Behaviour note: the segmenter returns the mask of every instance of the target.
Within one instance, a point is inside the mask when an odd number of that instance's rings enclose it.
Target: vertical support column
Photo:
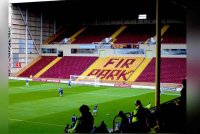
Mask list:
[[[25,35],[26,33],[25,40],[25,64],[27,67],[28,61],[28,48],[27,50],[28,44],[28,11],[26,8],[26,14],[25,23],[26,21],[25,30]]]
[[[156,85],[155,100],[155,105],[158,109],[160,105],[160,64],[161,66],[160,62],[161,58],[160,59],[161,51],[161,35],[160,20],[160,5],[159,0],[156,0]]]
[[[30,39],[34,41],[33,42],[38,54],[40,54],[40,50],[39,52],[36,42],[35,44],[35,40],[34,40],[30,30],[27,23],[26,24],[26,19],[24,19],[24,15],[23,15],[19,6],[18,7],[18,8],[22,18],[25,25],[26,26],[28,27],[26,28],[29,33]],[[28,16],[28,10],[27,12],[27,18]]]
[[[42,45],[43,35],[43,16],[41,11],[41,15],[40,20],[41,21],[40,26],[40,45]],[[41,46],[40,47],[41,49]]]

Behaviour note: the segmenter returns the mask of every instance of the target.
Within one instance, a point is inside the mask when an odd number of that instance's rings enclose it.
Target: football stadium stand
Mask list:
[[[118,28],[115,26],[88,26],[90,27],[86,27],[88,28],[78,36],[75,39],[72,43],[73,44],[86,44],[96,42],[100,42],[105,38],[107,38],[111,36],[113,32],[116,32],[114,31]]]
[[[115,101],[121,105],[120,101],[128,101],[134,98],[140,99],[142,95],[153,93],[155,88],[156,62],[156,25],[157,23],[155,13],[156,7],[155,0],[144,0],[134,1],[134,5],[130,0],[120,1],[116,1],[112,0],[111,3],[105,0],[93,1],[95,0],[67,0],[69,1],[42,3],[38,2],[18,4],[12,3],[11,22],[9,37],[9,67],[11,73],[16,74],[16,79],[27,79],[31,81],[56,82],[55,88],[61,83],[67,83],[71,88],[71,84],[82,83],[95,83],[96,89],[105,88],[104,86],[125,87],[130,88],[147,89],[154,89],[144,93],[127,95],[124,100],[121,93],[125,91],[116,92],[121,89],[111,90],[113,94],[116,98],[112,99],[112,94],[102,93],[92,89],[91,98],[86,95],[86,100],[80,100],[76,105],[75,103],[66,110],[61,106],[66,104],[59,103],[61,112],[56,109],[52,112],[63,113],[63,110],[72,112],[80,103],[93,101],[90,106],[94,105],[98,101],[95,97],[96,94],[104,100],[98,103],[103,106],[111,98],[109,105]],[[132,133],[149,132],[154,129],[152,133],[161,132],[181,132],[183,129],[185,113],[185,103],[182,98],[186,88],[183,82],[184,79],[186,85],[186,62],[187,58],[185,14],[181,14],[185,9],[184,5],[178,5],[178,0],[162,0],[161,7],[161,48],[160,80],[161,88],[168,90],[175,90],[179,93],[168,96],[181,96],[180,100],[173,100],[162,105],[159,109],[155,108],[151,108],[151,102],[149,108],[144,110],[145,115],[142,120],[142,124],[136,124],[141,120],[137,115],[137,110],[139,111],[139,106],[133,106],[131,101],[130,107],[137,108],[129,113],[127,117],[123,115],[129,122],[130,127],[119,131],[115,131],[115,123],[113,120],[113,129],[109,132]],[[33,120],[40,119],[39,117],[29,118],[22,120],[26,122],[42,125],[46,129],[45,125],[56,127],[55,131],[59,126],[61,130],[63,126],[62,121],[53,123],[59,118],[49,120],[51,123],[32,122],[26,120]],[[16,119],[15,114],[22,112],[21,108],[14,108],[21,111],[12,113],[12,108],[15,104],[13,103],[11,107],[11,115],[13,114],[14,123],[11,122],[11,127],[14,125],[12,132],[16,130],[20,133],[22,128],[18,122],[23,122]],[[49,103],[50,98],[56,100],[71,99],[68,95],[62,99],[47,96],[45,101]],[[147,18],[143,19],[139,18],[141,11],[147,14]],[[18,103],[18,96],[10,94],[12,99]],[[89,111],[89,107],[85,105],[78,110]],[[93,123],[96,123],[102,113],[100,113],[92,124],[90,132],[93,128]],[[105,112],[110,116],[107,116],[105,121],[108,121],[113,113]],[[46,120],[46,114],[53,116],[54,114],[44,113],[42,117]],[[46,90],[46,84],[44,84],[45,91],[37,90],[40,92],[50,93]],[[31,127],[23,126],[28,133]],[[134,122],[132,119],[133,115],[138,118]],[[83,91],[76,90],[80,96]],[[149,98],[145,96],[145,104]],[[29,111],[33,110],[27,104]],[[77,86],[77,89],[86,87]],[[35,87],[30,86],[30,89],[35,89]],[[36,99],[40,99],[39,93]],[[28,102],[27,96],[24,101]],[[32,103],[34,97],[30,98]],[[42,128],[36,131],[43,131]],[[20,89],[20,93],[25,91]],[[36,109],[38,114],[40,109]],[[105,125],[103,120],[101,125]],[[148,126],[148,130],[143,128]],[[80,12],[76,13],[77,8]],[[37,100],[37,104],[41,102]],[[113,112],[113,108],[109,107]],[[36,88],[39,88],[39,83]],[[25,94],[28,94],[28,89]],[[169,112],[171,117],[168,117]],[[148,116],[153,116],[152,119]],[[95,132],[95,127],[92,133]],[[72,96],[73,99],[77,98]],[[74,79],[71,79],[73,75]],[[164,102],[164,96],[162,101]],[[159,115],[157,114],[158,109]]]
[[[163,38],[162,43],[173,44],[182,44],[180,43],[185,44],[186,42],[186,26],[182,24],[173,24],[171,25],[170,26],[170,27],[163,36]]]
[[[40,76],[43,78],[62,78],[69,79],[70,77],[70,75],[79,75],[91,65],[97,58],[98,57],[91,57],[75,56],[65,56],[56,64],[50,68]]]
[[[170,83],[181,83],[184,79],[186,76],[186,58],[161,58],[161,82]],[[138,82],[155,82],[155,63],[156,61],[154,57],[149,64],[142,73],[136,80]]]
[[[97,76],[101,81],[105,81],[122,82],[127,81],[129,78],[139,66],[143,61],[145,59],[141,57],[103,57],[101,58],[100,58],[87,69],[82,75],[85,76]]]
[[[18,76],[21,77],[30,77],[30,75],[34,76],[35,75],[42,69],[55,59],[56,59],[56,56],[42,56],[41,59],[34,64]]]
[[[59,61],[63,58],[62,57],[58,57],[56,58],[42,69],[36,74],[32,77],[37,78],[39,77],[45,72]]]
[[[133,43],[144,42],[150,37],[154,36],[155,34],[155,26],[154,24],[150,24],[144,25],[139,24],[135,25],[128,25],[128,27],[117,36],[115,43]]]

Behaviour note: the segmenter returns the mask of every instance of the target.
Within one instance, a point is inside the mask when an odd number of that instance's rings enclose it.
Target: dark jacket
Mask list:
[[[90,133],[92,131],[94,122],[94,119],[91,113],[90,112],[86,114],[81,116],[81,117],[78,118],[78,123],[75,129],[75,132],[78,133]]]

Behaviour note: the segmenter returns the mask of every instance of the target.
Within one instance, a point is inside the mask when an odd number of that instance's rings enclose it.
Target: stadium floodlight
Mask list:
[[[138,17],[138,19],[147,19],[147,14],[139,14]]]
[[[70,75],[70,80],[73,85],[89,85],[100,86],[100,84],[99,79],[95,76],[88,76],[74,75]]]

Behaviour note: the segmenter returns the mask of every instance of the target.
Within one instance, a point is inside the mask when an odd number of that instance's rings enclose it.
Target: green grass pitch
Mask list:
[[[34,82],[30,81],[29,83],[29,87],[25,87],[25,81],[9,80],[9,103],[8,107],[9,111],[8,115],[9,119],[9,133],[16,134],[32,134],[36,133],[49,134],[62,134],[65,127],[67,123],[71,124],[71,117],[74,113],[76,116],[80,116],[79,108],[83,103],[89,106],[92,113],[94,105],[98,104],[98,114],[94,117],[95,121],[95,125],[97,126],[103,121],[106,123],[108,128],[112,128],[112,123],[113,119],[117,114],[119,110],[123,110],[125,112],[131,112],[135,109],[134,103],[137,99],[141,100],[144,106],[151,102],[154,106],[155,90],[125,88],[107,87],[103,86],[99,87],[89,86],[73,86],[69,89],[67,84],[55,83]],[[161,94],[161,103],[171,100],[179,96],[175,95],[169,95]],[[58,93],[58,87],[62,87],[64,91],[64,96],[60,97]]]

